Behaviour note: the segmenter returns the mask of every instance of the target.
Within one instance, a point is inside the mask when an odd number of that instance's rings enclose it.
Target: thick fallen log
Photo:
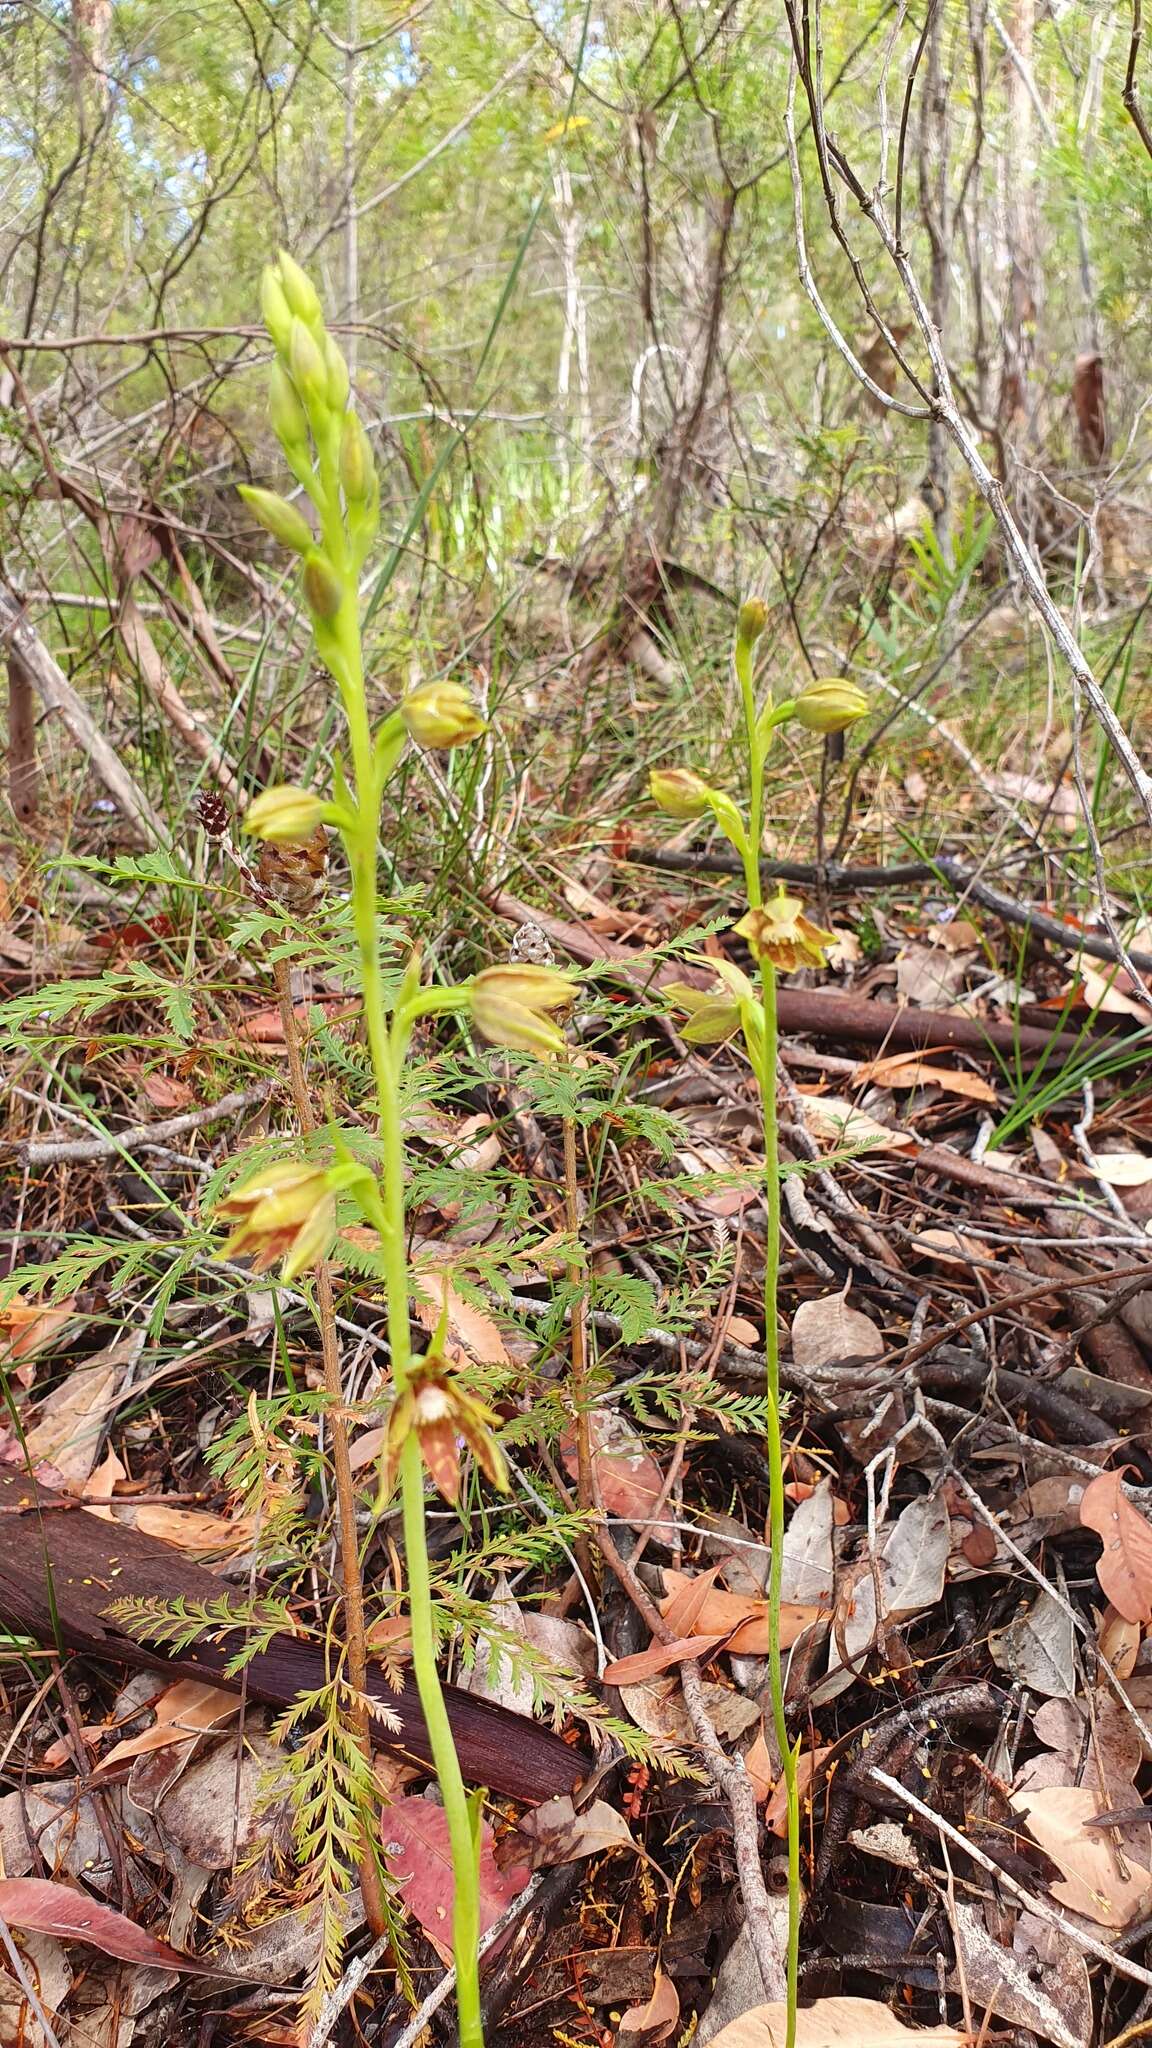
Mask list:
[[[174,1656],[127,1633],[108,1612],[119,1599],[217,1603],[225,1597],[242,1613],[246,1603],[216,1576],[169,1546],[124,1524],[107,1522],[83,1510],[77,1501],[34,1484],[23,1472],[0,1472],[0,1625],[41,1645],[241,1690],[252,1700],[281,1709],[325,1683],[326,1663],[321,1645],[283,1633],[247,1663],[245,1679],[227,1677],[225,1667],[241,1639],[233,1634],[221,1645],[205,1640]],[[591,1768],[590,1758],[525,1717],[453,1687],[444,1688],[463,1775],[470,1783],[531,1803],[568,1792]],[[426,1766],[432,1757],[414,1681],[407,1673],[402,1691],[394,1692],[381,1671],[369,1669],[369,1690],[401,1723],[395,1735],[377,1721],[373,1733],[381,1748]]]

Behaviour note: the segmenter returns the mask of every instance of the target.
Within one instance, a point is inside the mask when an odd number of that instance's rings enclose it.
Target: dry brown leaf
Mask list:
[[[518,1834],[532,1846],[529,1868],[536,1870],[563,1864],[619,1847],[641,1853],[623,1817],[604,1800],[595,1800],[584,1810],[577,1812],[570,1795],[564,1795],[544,1802],[524,1815],[519,1823]]]
[[[30,1386],[33,1376],[32,1361],[73,1318],[76,1297],[69,1297],[58,1304],[49,1306],[39,1302],[25,1302],[13,1295],[0,1310],[0,1356],[22,1386]]]
[[[1147,1007],[1125,991],[1125,977],[1112,969],[1103,972],[1093,967],[1084,959],[1077,964],[1075,980],[1068,985],[1070,989],[1078,988],[1087,1007],[1109,1014],[1131,1015],[1146,1024],[1149,1020]]]
[[[666,1593],[661,1605],[662,1616],[678,1631],[684,1627],[682,1616],[687,1594],[692,1596],[686,1610],[690,1617],[686,1633],[699,1637],[729,1637],[726,1647],[737,1655],[766,1655],[768,1650],[768,1601],[737,1594],[709,1585],[702,1600],[695,1599],[696,1582],[687,1575],[666,1568],[664,1575]],[[825,1610],[816,1604],[781,1603],[780,1646],[788,1649]]]
[[[917,2048],[965,2048],[970,2038],[965,2032],[945,2025],[922,2029],[904,2027],[887,2005],[868,1999],[849,1997],[827,1997],[797,2013],[796,2048],[900,2048],[910,2043]],[[787,2008],[781,2003],[756,2006],[723,2029],[713,2040],[710,2048],[783,2048],[787,2035]]]
[[[500,1329],[492,1317],[463,1298],[451,1284],[443,1271],[417,1270],[417,1283],[429,1298],[414,1300],[413,1307],[415,1318],[430,1333],[436,1331],[446,1304],[448,1333],[476,1364],[511,1364]]]
[[[138,1084],[147,1101],[157,1109],[170,1112],[179,1112],[191,1106],[195,1100],[194,1090],[187,1082],[167,1074],[159,1069],[146,1072],[140,1071],[137,1076]]]
[[[912,1238],[912,1248],[942,1264],[969,1267],[974,1259],[983,1260],[993,1255],[994,1247],[987,1247],[951,1228],[927,1228]]]
[[[661,1469],[630,1425],[614,1412],[598,1406],[589,1419],[593,1466],[599,1498],[606,1512],[642,1527],[653,1515],[664,1485]],[[561,1440],[561,1453],[566,1470],[574,1478],[578,1470],[574,1432]]]
[[[114,1494],[116,1485],[127,1478],[126,1468],[114,1449],[109,1447],[104,1458],[92,1473],[82,1489],[87,1511],[97,1518],[110,1522],[115,1519],[111,1506],[106,1504]]]
[[[819,1373],[850,1361],[878,1361],[884,1357],[885,1343],[881,1332],[867,1315],[848,1306],[845,1294],[833,1294],[800,1303],[794,1317],[791,1332],[793,1362],[801,1371]]]
[[[1127,1621],[1110,1603],[1100,1620],[1098,1630],[1098,1644],[1101,1653],[1121,1681],[1126,1680],[1134,1670],[1142,1638],[1140,1623]]]
[[[223,1725],[240,1711],[242,1704],[240,1695],[194,1681],[182,1680],[169,1687],[155,1703],[156,1723],[140,1734],[117,1743],[99,1762],[96,1771],[102,1773],[125,1760],[179,1743],[191,1741],[206,1731]]]
[[[785,1781],[781,1775],[765,1806],[764,1820],[768,1831],[782,1839],[787,1836],[787,1789]],[[803,1752],[797,1760],[796,1780],[798,1796],[802,1799],[808,1791],[817,1770],[831,1751],[831,1744]]]
[[[231,1520],[223,1516],[156,1503],[142,1505],[133,1509],[132,1518],[136,1527],[144,1533],[186,1551],[222,1553],[242,1550],[252,1541],[256,1528],[256,1517],[244,1516]]]
[[[896,962],[896,990],[901,1003],[938,1010],[948,1010],[962,989],[967,969],[967,959],[961,954],[949,954],[943,949],[917,942],[910,942],[901,949]]]
[[[59,2017],[65,2013],[65,2002],[73,1983],[73,1973],[62,1944],[48,1934],[26,1933],[20,1944],[23,1971],[49,2023],[57,2027],[56,2039],[66,2038],[75,2041],[84,2038],[74,2023],[69,2033]],[[0,2048],[48,2048],[47,2036],[35,2013],[25,1990],[14,1975],[7,1955],[0,1958]]]
[[[989,1081],[964,1069],[939,1066],[917,1054],[895,1056],[874,1061],[857,1072],[856,1079],[899,1090],[934,1085],[949,1093],[982,1103],[995,1104],[997,1100],[995,1088]]]
[[[675,1678],[664,1676],[639,1684],[620,1688],[620,1697],[628,1714],[642,1730],[650,1736],[693,1745],[696,1738],[687,1714],[679,1684]],[[713,1727],[722,1740],[732,1740],[744,1733],[761,1718],[758,1704],[731,1688],[705,1682],[701,1688],[704,1704]]]
[[[774,1761],[767,1744],[762,1721],[749,1748],[743,1752],[743,1761],[753,1788],[755,1800],[759,1804],[767,1800],[771,1794],[775,1778]]]
[[[638,1685],[670,1669],[676,1664],[692,1659],[707,1661],[728,1641],[728,1633],[712,1635],[692,1635],[678,1638],[667,1644],[654,1640],[647,1650],[616,1660],[605,1667],[603,1679],[616,1686]]]
[[[831,1095],[806,1096],[802,1097],[804,1123],[812,1135],[836,1147],[899,1153],[916,1148],[917,1140],[912,1132],[896,1130],[884,1125],[843,1098]]]
[[[645,2048],[658,2048],[658,2044],[667,2041],[680,2021],[680,2001],[674,1982],[658,1968],[652,1995],[644,2004],[627,2008],[623,2013],[616,2036],[617,2048],[629,2048],[632,2043],[643,2043]]]
[[[1142,1187],[1152,1181],[1152,1157],[1133,1151],[1118,1151],[1114,1152],[1100,1152],[1095,1155],[1095,1173],[1097,1178],[1114,1187]]]
[[[1100,1535],[1104,1548],[1095,1568],[1104,1594],[1124,1619],[1135,1624],[1152,1618],[1152,1526],[1127,1499],[1121,1486],[1127,1466],[1100,1475],[1085,1488],[1080,1504],[1080,1523]]]
[[[1138,1914],[1147,1913],[1152,1903],[1152,1870],[1126,1854],[1120,1859],[1106,1831],[1084,1826],[1099,1810],[1099,1795],[1088,1787],[1059,1786],[1039,1789],[1027,1788],[1011,1794],[1010,1805],[1024,1816],[1034,1839],[1064,1875],[1050,1886],[1054,1898],[1099,1924],[1117,1929],[1127,1926]]]
[[[126,1372],[144,1349],[145,1331],[143,1326],[132,1335],[112,1344],[76,1368],[41,1404],[36,1425],[26,1433],[25,1447],[31,1467],[51,1467],[56,1477],[54,1482],[79,1491],[89,1477],[98,1457],[106,1419]]]

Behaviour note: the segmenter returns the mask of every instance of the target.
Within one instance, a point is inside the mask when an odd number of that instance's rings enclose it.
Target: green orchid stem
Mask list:
[[[787,2008],[785,2048],[794,2048],[796,2032],[800,1907],[800,1825],[797,1774],[798,1748],[791,1743],[787,1726],[780,1635],[785,1502],[779,1356],[778,1296],[781,1232],[781,1202],[777,1102],[777,985],[775,967],[766,959],[760,965],[762,1032],[757,1069],[763,1120],[766,1226],[764,1304],[769,1482],[770,1566],[768,1595],[769,1687],[773,1724],[786,1790],[788,1875]],[[737,634],[734,659],[744,714],[750,782],[748,834],[742,853],[749,908],[762,908],[760,857],[763,828],[763,782],[771,721],[760,722],[755,699],[753,645]]]
[[[454,1877],[453,1947],[456,1969],[457,2026],[460,2048],[483,2048],[479,1968],[480,1927],[478,1845],[438,1673],[425,1519],[423,1469],[416,1432],[410,1433],[402,1449],[400,1464],[402,1515],[409,1588],[412,1662],[447,1821]]]
[[[377,870],[381,781],[366,700],[355,580],[338,520],[324,518],[325,541],[345,581],[346,595],[332,627],[348,729],[354,783],[355,819],[344,835],[350,862],[353,917],[359,957],[364,1016],[376,1092],[380,1140],[383,1153],[378,1226],[384,1270],[387,1322],[394,1393],[400,1395],[410,1383],[412,1359],[404,1203],[405,1172],[400,1077],[415,1015],[438,1008],[459,1007],[459,995],[452,1002],[416,1001],[396,1013],[389,1026],[379,947]],[[408,1576],[413,1668],[448,1826],[454,1882],[453,1946],[457,1980],[457,2018],[461,2048],[483,2048],[479,1974],[480,1905],[477,1841],[439,1676],[426,1531],[423,1466],[415,1432],[404,1445],[400,1465],[402,1517]]]
[[[769,1686],[773,1724],[785,1782],[788,1864],[787,2028],[785,2048],[794,2048],[796,2024],[800,1903],[800,1850],[796,1747],[790,1741],[786,1719],[781,1647],[781,1604],[784,1531],[784,1482],[778,1320],[778,1293],[781,1232],[781,1185],[779,1164],[776,1077],[778,1033],[776,972],[766,960],[761,967],[763,1034],[761,1089],[765,1167],[766,1232],[764,1289],[770,1560],[768,1596]]]

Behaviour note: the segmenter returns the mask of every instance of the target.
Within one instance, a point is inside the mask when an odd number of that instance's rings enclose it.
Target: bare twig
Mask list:
[[[1001,1865],[894,1778],[884,1771],[873,1769],[870,1774],[872,1781],[902,1801],[908,1808],[933,1827],[952,1845],[976,1862],[1034,1914],[1059,1932],[1078,1948],[1106,1963],[1115,1972],[1147,1986],[1152,1986],[1152,1972],[1096,1939],[1081,1925],[1065,1916],[1027,1889]]]
[[[221,1121],[265,1099],[267,1091],[262,1085],[225,1095],[215,1103],[162,1120],[138,1124],[102,1137],[32,1140],[20,1147],[21,1155],[29,1166],[48,1166],[68,1162],[93,1161],[123,1153],[162,1148],[172,1139],[216,1121]]]
[[[752,1784],[742,1758],[727,1756],[708,1715],[698,1661],[688,1660],[679,1666],[686,1710],[714,1789],[726,1801],[731,1815],[737,1874],[750,1937],[768,2002],[785,2000],[787,1992],[784,1956],[786,1925],[782,1928],[765,1883],[759,1848],[759,1823]],[[675,1638],[628,1562],[623,1558],[605,1525],[600,1524],[595,1533],[604,1558],[657,1640],[667,1644]]]

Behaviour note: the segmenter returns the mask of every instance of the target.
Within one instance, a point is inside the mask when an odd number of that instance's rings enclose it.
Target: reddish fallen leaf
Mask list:
[[[147,1072],[141,1072],[138,1078],[141,1091],[152,1106],[160,1110],[176,1112],[186,1109],[195,1101],[195,1091],[188,1083],[158,1069]]]
[[[664,1484],[660,1467],[624,1418],[599,1407],[591,1416],[592,1459],[600,1500],[607,1513],[641,1526],[652,1518]],[[565,1468],[574,1479],[578,1471],[574,1431],[562,1438],[560,1448]]]
[[[1080,1522],[1100,1536],[1104,1547],[1095,1567],[1102,1591],[1124,1620],[1135,1624],[1152,1618],[1152,1526],[1124,1495],[1122,1484],[1127,1465],[1111,1472],[1102,1473],[1085,1488],[1080,1504]]]
[[[235,1976],[250,1982],[241,1964],[236,1970],[225,1970],[177,1950],[140,1927],[119,1912],[59,1882],[25,1877],[0,1880],[0,1919],[21,1930],[45,1933],[60,1939],[82,1941],[109,1956],[144,1967],[156,1967],[220,1979]]]
[[[700,1636],[729,1636],[727,1648],[740,1655],[766,1655],[768,1648],[768,1602],[764,1599],[730,1593],[709,1583],[705,1597],[686,1609],[691,1616],[687,1632]],[[784,1602],[780,1608],[780,1646],[787,1649],[825,1611],[817,1605]],[[671,1627],[684,1626],[676,1617],[678,1601],[683,1611],[682,1591],[698,1584],[687,1575],[666,1569],[664,1575],[666,1594],[660,1610]],[[703,1577],[710,1581],[711,1573]]]
[[[681,1574],[670,1571],[665,1574],[665,1595],[661,1610],[669,1629],[678,1637],[702,1633],[698,1622],[724,1563],[722,1560],[705,1571],[696,1575]]]
[[[244,1040],[271,1045],[282,1045],[284,1041],[281,1012],[278,1006],[252,1012],[238,1026],[237,1035]],[[317,1003],[303,1002],[294,1006],[293,1014],[304,1033],[317,1024],[324,1025],[334,1020],[334,1012]]]
[[[451,1962],[454,1886],[447,1818],[442,1807],[417,1796],[407,1796],[390,1805],[382,1815],[383,1851],[407,1909],[413,1914],[444,1961]],[[522,1863],[501,1871],[494,1860],[494,1839],[488,1822],[482,1822],[479,1867],[480,1932],[487,1932],[529,1882],[530,1872]]]
[[[616,1685],[639,1684],[681,1662],[691,1659],[706,1660],[722,1645],[728,1642],[728,1634],[714,1635],[691,1635],[680,1637],[667,1644],[654,1640],[647,1650],[615,1661],[604,1668],[603,1677],[606,1682]]]

